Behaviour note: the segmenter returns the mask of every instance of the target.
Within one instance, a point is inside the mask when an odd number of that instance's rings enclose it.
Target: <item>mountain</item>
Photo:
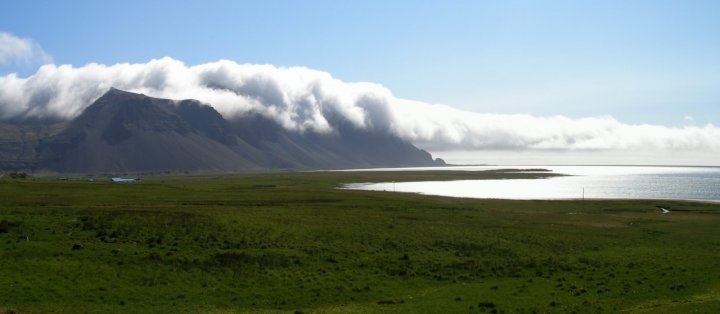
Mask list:
[[[13,121],[0,121],[0,172],[14,170],[28,170],[36,168],[37,164],[37,147],[43,140],[51,137],[63,130],[67,123],[55,121],[26,120],[20,121],[15,120]]]
[[[246,160],[220,138],[223,134],[222,126],[225,122],[219,114],[215,117],[207,113],[207,107],[193,101],[184,101],[177,104],[170,100],[152,98],[142,95],[112,89],[92,104],[79,116],[68,124],[64,130],[38,147],[40,168],[60,172],[84,173],[93,172],[137,172],[187,170],[236,170],[257,167],[255,163]],[[196,112],[198,117],[192,117]]]
[[[317,169],[445,165],[441,159],[433,160],[430,154],[395,136],[356,128],[350,125],[340,125],[332,134],[321,134],[310,132],[300,133],[288,131],[269,118],[259,115],[250,115],[227,121],[213,108],[194,100],[178,101],[154,98],[113,88],[85,109],[83,113],[71,121],[63,123],[0,123],[0,168],[7,170],[24,170],[66,173],[103,173],[181,171],[231,171],[274,168]]]

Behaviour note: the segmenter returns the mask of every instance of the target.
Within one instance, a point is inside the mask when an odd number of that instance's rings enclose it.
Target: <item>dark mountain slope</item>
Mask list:
[[[157,99],[112,89],[89,107],[64,130],[48,142],[39,146],[40,160],[40,168],[62,172],[104,172],[198,170],[234,170],[257,168],[256,164],[244,158],[223,142],[222,134],[212,122],[221,124],[223,120],[209,121],[187,120],[182,117],[193,116],[193,112],[206,112],[199,104],[187,103],[177,106],[170,100]],[[197,119],[207,119],[207,115],[198,114]],[[212,140],[219,137],[221,141]]]
[[[273,121],[259,115],[250,115],[231,122],[234,132],[243,139],[260,150],[267,153],[267,159],[271,167],[328,169],[333,168],[395,167],[404,166],[426,166],[445,165],[441,160],[434,161],[430,154],[397,137],[377,132],[363,130],[348,126],[340,126],[334,133],[324,134],[309,132],[302,133],[288,132]]]
[[[35,168],[37,161],[36,148],[43,140],[55,135],[64,129],[67,123],[54,121],[44,121],[33,120],[29,121],[8,121],[0,122],[0,171],[22,171]]]

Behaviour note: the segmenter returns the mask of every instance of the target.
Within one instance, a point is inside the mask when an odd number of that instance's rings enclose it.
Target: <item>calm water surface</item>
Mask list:
[[[457,197],[514,199],[579,199],[583,197],[592,199],[674,199],[720,201],[720,167],[661,167],[639,166],[468,166],[462,167],[380,169],[374,171],[393,170],[462,170],[471,171],[501,169],[548,169],[555,173],[566,174],[570,176],[556,177],[544,179],[429,181],[420,182],[354,183],[343,187],[351,189],[406,192]]]

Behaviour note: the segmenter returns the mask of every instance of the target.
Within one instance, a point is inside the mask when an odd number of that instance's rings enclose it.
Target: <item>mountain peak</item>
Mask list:
[[[115,100],[126,98],[127,99],[148,98],[150,97],[140,93],[135,93],[122,90],[118,89],[114,87],[111,87],[106,93],[101,96],[98,100],[109,98]]]

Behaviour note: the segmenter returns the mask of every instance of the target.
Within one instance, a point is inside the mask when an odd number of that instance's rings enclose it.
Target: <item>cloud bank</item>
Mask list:
[[[4,32],[0,32],[0,65],[10,64],[19,65],[44,64],[53,62],[51,56],[47,53],[36,43],[30,39],[17,37],[9,33]]]
[[[150,96],[174,99],[197,99],[212,106],[228,119],[250,113],[259,113],[272,118],[286,128],[298,132],[333,133],[340,124],[396,135],[432,151],[455,150],[611,151],[720,152],[720,128],[713,125],[674,127],[624,124],[609,116],[574,119],[562,116],[542,117],[519,115],[484,114],[458,110],[451,107],[394,97],[390,90],[380,85],[371,83],[347,83],[334,78],[328,73],[301,67],[282,68],[269,65],[240,64],[226,60],[192,66],[188,66],[178,60],[167,57],[145,63],[108,65],[90,64],[80,67],[48,64],[41,67],[34,75],[24,78],[11,74],[0,78],[0,118],[13,119],[29,117],[71,119],[111,87],[142,93]]]

